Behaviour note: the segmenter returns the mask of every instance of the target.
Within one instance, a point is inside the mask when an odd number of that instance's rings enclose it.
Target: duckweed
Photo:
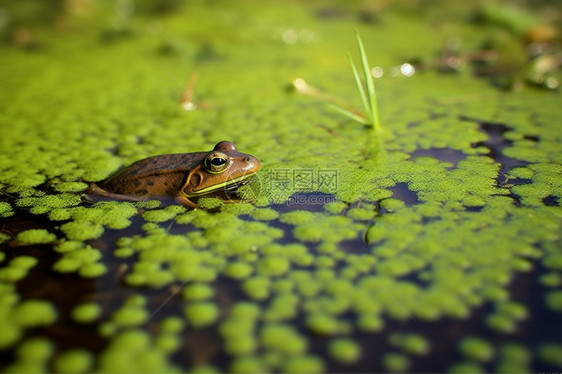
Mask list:
[[[209,210],[217,208],[223,205],[224,203],[223,201],[218,198],[210,197],[202,197],[198,202],[198,206],[202,209]]]
[[[472,362],[464,362],[456,364],[449,368],[449,372],[454,373],[466,373],[464,374],[472,373],[474,374],[481,373],[485,372],[484,368],[480,365],[478,363]]]
[[[165,222],[170,220],[176,217],[179,213],[185,212],[185,208],[181,206],[177,205],[170,205],[163,209],[155,210],[151,210],[144,212],[142,216],[146,221],[151,222]]]
[[[194,367],[193,372],[193,373],[197,373],[206,374],[204,373],[211,374],[218,374],[221,372],[220,371],[217,367],[210,365],[202,365]]]
[[[422,336],[415,334],[392,334],[390,337],[390,343],[394,346],[402,348],[406,352],[416,355],[424,355],[428,353],[430,349],[430,345],[428,341]]]
[[[492,329],[500,332],[509,333],[514,332],[516,328],[516,321],[504,315],[498,314],[491,314],[485,318],[485,322],[488,327]]]
[[[0,333],[0,348],[7,348],[11,346],[20,339],[22,333],[21,329],[17,326],[5,326]]]
[[[272,300],[268,309],[263,313],[263,318],[268,321],[276,321],[287,320],[296,317],[298,313],[298,309],[299,299],[296,295],[289,293],[283,293]]]
[[[112,321],[117,325],[125,327],[129,327],[141,325],[145,323],[148,320],[149,316],[148,312],[142,306],[130,305],[124,305],[119,309],[114,312],[112,316]]]
[[[294,354],[303,353],[307,347],[307,340],[299,334],[292,326],[281,324],[267,324],[260,330],[260,340],[264,347],[276,351],[288,354]]]
[[[260,359],[255,357],[241,357],[234,360],[230,366],[229,371],[233,373],[255,373],[266,372],[266,368]]]
[[[351,208],[347,213],[348,216],[357,221],[365,221],[373,219],[377,213],[373,210],[372,209],[358,208]]]
[[[243,282],[243,288],[250,298],[258,300],[262,300],[267,298],[269,296],[270,292],[271,281],[265,277],[258,276],[251,278],[249,278]]]
[[[100,276],[106,273],[107,269],[105,265],[98,262],[102,257],[101,252],[89,246],[81,247],[79,245],[77,249],[69,249],[69,251],[64,253],[63,257],[58,260],[53,266],[54,270],[62,273],[79,271],[83,277],[92,278]]]
[[[343,210],[347,208],[347,204],[341,201],[333,201],[335,202],[330,202],[324,205],[324,209],[328,212],[333,214],[337,214],[342,212]]]
[[[216,270],[212,268],[208,267],[201,266],[196,270],[198,271],[193,274],[192,280],[194,281],[203,282],[210,282],[214,281],[217,277],[218,275]]]
[[[79,273],[81,277],[88,278],[94,278],[99,277],[107,273],[107,266],[101,263],[90,263],[84,265],[80,267]]]
[[[382,318],[378,316],[369,314],[361,314],[358,320],[358,326],[361,330],[369,332],[375,332],[380,331],[384,327],[384,323]]]
[[[75,307],[72,311],[72,317],[76,322],[83,323],[90,323],[96,321],[101,316],[102,310],[101,306],[96,303],[84,303]]]
[[[250,276],[254,270],[253,266],[245,262],[231,262],[226,266],[225,271],[225,275],[231,278],[238,279],[244,279]]]
[[[42,338],[32,338],[27,340],[26,340],[19,345],[17,349],[17,354],[20,359],[24,359],[32,361],[44,361],[50,358],[54,351],[54,346],[52,342],[46,339]]]
[[[407,372],[411,364],[407,356],[401,354],[395,353],[389,353],[383,356],[382,363],[387,371],[396,373],[401,372]]]
[[[253,319],[233,316],[230,316],[228,320],[221,324],[220,329],[221,334],[228,340],[235,341],[237,342],[241,337],[248,338],[253,338],[253,334],[255,327],[255,322]],[[232,353],[239,353],[237,347],[235,347],[237,352]],[[244,347],[244,353],[248,353]],[[254,347],[250,348],[253,352]]]
[[[562,345],[558,344],[545,344],[540,346],[538,350],[538,354],[541,359],[548,364],[558,368],[562,368]]]
[[[516,343],[506,344],[507,345],[502,346],[499,352],[500,359],[504,362],[514,366],[515,367],[526,367],[529,363],[531,359],[531,354],[529,350],[525,347]]]
[[[55,234],[51,233],[44,229],[29,229],[31,230],[26,230],[18,233],[16,237],[17,241],[23,244],[43,244],[50,243],[54,242],[57,238]]]
[[[258,343],[255,337],[249,334],[245,334],[234,337],[225,337],[225,350],[230,354],[234,356],[241,356],[251,354],[257,349]]]
[[[53,186],[54,190],[58,192],[80,192],[86,190],[88,186],[86,183],[82,182],[61,182],[57,183],[54,183]]]
[[[284,360],[284,355],[276,351],[268,351],[261,355],[261,357],[265,365],[271,368],[280,368],[285,361]]]
[[[54,264],[53,269],[54,270],[61,273],[67,273],[74,272],[80,269],[81,265],[81,263],[78,259],[72,258],[62,258]]]
[[[298,210],[282,214],[280,221],[286,223],[294,225],[298,225],[311,222],[314,220],[315,216],[313,213],[306,211]]]
[[[290,263],[288,259],[284,257],[275,257],[268,257],[261,259],[258,263],[258,272],[265,275],[272,276],[279,276],[284,274],[288,272],[290,268]]]
[[[84,243],[80,241],[72,241],[68,240],[62,242],[54,247],[55,252],[63,253],[70,252],[79,249],[84,248]]]
[[[201,328],[212,324],[219,318],[220,311],[216,304],[209,302],[198,302],[189,304],[185,308],[185,314],[188,320],[193,326],[197,328]]]
[[[388,198],[381,201],[380,206],[385,209],[391,212],[404,207],[405,203],[401,200],[392,198]]]
[[[45,214],[56,208],[65,208],[78,205],[81,201],[80,196],[75,194],[63,193],[64,194],[51,195],[47,195],[39,197],[25,197],[17,201],[16,205],[20,207],[30,207],[30,211],[35,214]]]
[[[38,259],[34,257],[26,256],[19,256],[15,258],[10,262],[10,266],[25,269],[27,270],[33,267],[38,263]]]
[[[168,333],[164,333],[156,337],[154,343],[155,347],[164,352],[171,353],[176,351],[181,345],[181,339],[177,335]]]
[[[109,338],[115,335],[116,335],[117,331],[118,331],[118,327],[115,323],[111,322],[104,322],[104,323],[100,325],[98,331],[100,336],[107,338]]]
[[[231,309],[231,316],[238,318],[245,318],[253,320],[258,318],[260,314],[260,309],[258,305],[254,303],[246,302],[237,302]]]
[[[26,277],[28,273],[28,270],[24,268],[13,266],[9,266],[9,267],[1,269],[0,270],[0,280],[6,281],[9,282],[17,282]]]
[[[336,360],[345,363],[351,363],[355,362],[360,358],[361,354],[361,347],[357,343],[352,340],[346,339],[337,339],[332,341],[328,347],[330,355]]]
[[[528,315],[527,308],[523,305],[519,303],[512,301],[509,301],[500,303],[496,306],[498,313],[502,314],[514,319],[519,320],[525,319]]]
[[[57,317],[57,311],[53,304],[46,301],[38,300],[27,300],[15,307],[13,317],[16,323],[23,327],[34,327],[53,323]]]
[[[495,366],[495,372],[502,373],[517,373],[530,372],[530,370],[527,366],[516,364],[518,363],[505,362],[501,362]]]
[[[214,289],[206,284],[191,284],[185,286],[182,291],[183,297],[188,300],[204,300],[213,297],[214,293]]]
[[[126,299],[125,303],[127,306],[138,307],[142,307],[146,305],[147,301],[145,297],[141,295],[137,294],[133,295]]]
[[[113,341],[114,345],[120,347],[134,351],[138,351],[143,350],[149,347],[151,343],[149,334],[140,330],[135,329],[129,330],[123,332],[114,338]]]
[[[166,270],[158,270],[145,275],[146,285],[155,288],[160,288],[169,284],[173,282],[174,278],[173,274]],[[195,275],[194,278],[195,281]]]
[[[325,51],[346,51],[347,29],[354,28],[359,10],[336,4],[331,9],[291,2],[279,6],[271,2],[249,12],[243,4],[214,6],[211,18],[207,6],[189,3],[160,18],[139,7],[127,17],[111,8],[117,23],[129,25],[132,39],[113,31],[98,46],[96,33],[106,5],[95,6],[91,14],[68,8],[60,18],[72,31],[44,32],[46,26],[35,25],[29,33],[36,48],[15,47],[7,37],[2,48],[3,113],[0,127],[9,129],[0,141],[0,218],[11,217],[0,235],[0,314],[6,322],[0,330],[0,344],[16,362],[6,371],[148,371],[155,372],[216,370],[324,372],[333,369],[307,351],[329,352],[333,342],[360,334],[367,342],[400,320],[407,331],[411,318],[428,330],[444,316],[459,324],[477,308],[493,304],[494,310],[484,317],[491,334],[516,331],[535,308],[512,302],[511,286],[522,271],[531,277],[548,269],[540,278],[547,308],[559,312],[560,220],[559,92],[524,91],[506,94],[469,73],[436,75],[433,59],[412,77],[390,78],[381,95],[381,119],[387,130],[375,136],[360,126],[342,124],[316,100],[289,94],[280,89],[295,72],[345,102],[353,97],[354,86],[346,84],[336,57],[327,62]],[[176,204],[163,207],[160,201],[83,203],[80,194],[90,181],[100,181],[123,166],[150,155],[210,149],[219,139],[233,139],[262,161],[261,190],[253,203],[225,204],[214,198],[200,199],[201,209],[188,211]],[[52,329],[55,319],[32,321],[24,307],[24,327],[12,320],[24,303],[18,294],[35,279],[52,275],[31,256],[40,249],[39,259],[58,271],[102,280],[84,280],[79,284],[96,284],[112,298],[125,292],[149,295],[150,304],[128,300],[116,310],[114,298],[104,304],[104,312],[78,304],[70,314],[77,323],[98,323],[107,345],[95,360],[99,367],[80,368],[80,359],[65,358],[64,348],[58,346],[57,357],[26,361],[12,354],[20,339],[44,334],[43,328],[28,332],[35,322]],[[378,66],[395,66],[404,54],[423,58],[443,49],[441,31],[394,9],[407,7],[394,4],[383,11],[361,9],[361,17],[378,21],[360,28],[367,46],[375,46]],[[376,355],[387,371],[409,370],[409,355],[430,354],[430,339],[405,331],[387,342],[394,351],[384,348]],[[163,70],[181,82],[183,71],[201,72],[195,93],[212,102],[206,110],[180,111]],[[175,368],[171,356],[185,341],[179,332],[201,328],[196,334],[218,333],[216,346],[220,354],[188,366],[201,357],[185,348],[173,359],[185,367]],[[509,369],[502,346],[498,347],[498,362],[487,364],[485,349],[467,346],[461,363],[451,370]],[[33,239],[29,244],[49,244],[38,248],[7,248],[19,241],[13,226],[20,217],[43,223],[50,240]],[[476,7],[455,9],[442,26],[453,24],[478,44],[492,35],[485,26],[461,22],[456,14],[474,14]],[[146,307],[182,283],[188,286],[149,322]],[[172,44],[171,54],[158,54],[156,65],[145,52]],[[271,326],[283,331],[278,345],[265,338]],[[534,356],[516,366],[531,371],[541,369]],[[343,365],[353,350],[333,347]],[[11,24],[18,33],[18,12],[9,8]],[[181,43],[160,41],[180,32],[185,38]],[[72,274],[53,274],[73,288]],[[168,321],[165,316],[176,311],[183,304],[184,314]],[[233,359],[212,367],[224,351]],[[243,14],[244,27],[232,27],[239,14]],[[436,10],[426,3],[423,14],[432,15]],[[311,170],[311,181],[295,180]],[[282,25],[307,25],[307,30],[292,29]],[[85,36],[88,48],[75,52]],[[321,179],[320,173],[332,170],[331,179]],[[195,22],[184,23],[186,11]],[[275,23],[262,21],[275,13]],[[518,337],[502,335],[503,342]]]
[[[476,361],[488,361],[492,359],[494,355],[494,350],[492,346],[486,341],[482,339],[474,337],[469,337],[462,340],[459,346],[460,352],[468,358],[472,359]]]
[[[278,218],[279,217],[279,213],[273,209],[269,208],[262,208],[260,209],[256,209],[251,212],[251,215],[254,219],[262,221],[270,221]]]
[[[85,221],[74,221],[63,224],[60,228],[61,230],[65,234],[68,239],[73,240],[82,241],[99,238],[104,232],[104,227],[100,224],[96,224],[91,222]]]
[[[161,329],[166,333],[179,333],[185,327],[185,323],[183,319],[181,317],[175,316],[170,316],[162,320],[161,325]]]
[[[561,273],[553,272],[549,272],[551,273],[547,273],[540,276],[539,280],[542,285],[553,288],[562,285],[562,275],[559,274]]]
[[[116,250],[113,253],[115,257],[124,258],[130,257],[133,256],[135,252],[134,249],[130,248],[120,248]]]
[[[6,202],[0,202],[0,217],[5,218],[12,216],[14,213],[10,204]]]
[[[155,348],[149,336],[145,332],[138,330],[130,330],[121,333],[113,338],[110,345],[101,353],[98,368],[99,372],[126,372],[132,370],[140,372],[169,372],[178,370],[173,365],[169,363],[166,357],[166,353]]]
[[[157,200],[148,200],[144,201],[136,202],[134,204],[137,208],[142,209],[155,209],[159,207],[162,203],[161,201]]]
[[[41,338],[31,338],[23,342],[17,347],[16,354],[17,358],[15,362],[6,368],[8,372],[19,372],[23,373],[34,372],[47,372],[48,362],[54,350],[54,345],[49,340]]]
[[[332,316],[325,314],[321,312],[315,312],[307,319],[306,324],[310,330],[318,334],[328,335],[332,335],[336,334],[341,331],[340,323],[337,319]]]
[[[86,351],[82,350],[71,350],[63,353],[58,356],[55,361],[54,366],[55,370],[60,373],[82,373],[89,372],[93,364],[93,359],[92,354]]]
[[[549,309],[553,310],[557,312],[562,312],[562,291],[550,291],[546,296],[546,303],[549,308]]]

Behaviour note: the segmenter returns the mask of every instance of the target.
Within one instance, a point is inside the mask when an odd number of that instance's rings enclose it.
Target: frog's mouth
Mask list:
[[[219,184],[214,185],[197,191],[193,191],[185,196],[188,197],[198,197],[204,195],[210,194],[218,191],[222,189],[226,194],[232,193],[236,193],[239,188],[249,183],[247,179],[256,173],[250,173],[244,175],[237,178],[231,179]]]

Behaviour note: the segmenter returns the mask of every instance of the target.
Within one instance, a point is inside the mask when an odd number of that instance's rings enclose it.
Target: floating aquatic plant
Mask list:
[[[7,218],[0,237],[0,315],[6,316],[0,335],[0,347],[13,362],[0,363],[0,372],[72,371],[315,372],[342,370],[420,371],[442,353],[438,325],[445,318],[456,326],[465,326],[465,318],[482,318],[486,345],[469,341],[439,369],[514,372],[549,371],[560,355],[560,340],[536,339],[536,347],[518,340],[520,327],[538,322],[534,304],[526,308],[525,291],[511,287],[523,271],[527,280],[541,274],[538,305],[553,314],[562,311],[559,202],[562,197],[558,92],[504,94],[466,74],[418,74],[408,88],[391,86],[387,95],[401,98],[384,103],[395,137],[386,141],[382,153],[365,152],[371,141],[363,126],[329,127],[341,115],[317,108],[327,101],[348,108],[324,96],[309,104],[298,102],[309,98],[288,98],[277,87],[298,66],[304,75],[317,73],[330,93],[341,89],[341,67],[325,59],[325,49],[339,50],[349,37],[334,35],[333,22],[295,18],[311,25],[326,37],[320,43],[303,46],[276,45],[269,40],[214,45],[227,58],[199,65],[188,58],[162,57],[162,64],[175,73],[198,69],[210,79],[201,89],[221,101],[217,117],[223,129],[202,110],[178,111],[178,103],[152,64],[118,64],[152,47],[153,39],[137,38],[119,46],[91,48],[88,65],[71,43],[57,36],[56,51],[65,51],[65,59],[53,59],[51,47],[30,54],[4,48],[2,64],[15,69],[0,69],[7,88],[0,93],[8,104],[0,125],[10,129],[0,141],[0,218]],[[267,198],[251,204],[223,204],[212,198],[199,200],[210,211],[161,206],[160,201],[83,203],[79,196],[84,180],[96,179],[138,159],[157,154],[202,150],[228,135],[256,153],[268,168],[338,168],[338,185],[330,204],[306,206],[275,203]],[[377,59],[396,55],[399,48],[415,55],[440,48],[439,31],[396,15],[377,25],[373,40],[383,33],[395,37],[377,39]],[[28,308],[17,307],[30,296],[51,300],[50,287],[31,287],[51,275],[69,291],[68,303],[55,296],[52,307],[61,318],[35,321]],[[71,348],[55,339],[30,346],[29,340],[75,324],[87,324],[74,331],[83,343]],[[366,101],[356,112],[360,122],[368,124],[369,86],[364,77],[364,49],[352,69]],[[200,362],[192,340],[211,338],[218,353]],[[20,217],[44,223],[47,231],[35,235],[14,228]],[[503,135],[489,133],[479,121],[461,120],[459,116],[502,123]],[[282,197],[284,189],[273,176],[261,182]],[[174,22],[199,36],[201,23],[180,23],[183,13]],[[7,248],[20,235],[33,243],[29,248]],[[461,329],[458,339],[447,340],[452,350],[467,333]],[[250,11],[244,35],[256,28]],[[146,295],[146,302],[129,301],[128,295]],[[309,17],[299,4],[291,16]],[[418,31],[429,35],[421,42],[410,37]],[[341,19],[336,27],[354,27],[349,19]],[[17,324],[14,316],[23,311],[25,326]],[[100,348],[87,354],[90,338]],[[53,315],[50,307],[38,307],[39,312]],[[378,354],[368,354],[374,338]],[[500,138],[500,148],[493,148],[493,137]],[[225,18],[194,17],[210,22]],[[485,307],[486,315],[472,314]]]
[[[331,356],[336,360],[343,363],[351,363],[355,362],[359,360],[361,356],[361,347],[357,343],[352,340],[344,338],[340,338],[335,340],[331,342],[328,349]]]
[[[100,305],[96,303],[91,302],[87,303],[80,304],[73,309],[71,315],[73,320],[79,323],[90,323],[98,319],[102,313],[102,309]]]
[[[59,355],[56,359],[54,366],[55,370],[60,373],[84,373],[89,372],[93,364],[94,360],[92,353],[84,350],[78,349],[74,349],[65,352]]]
[[[56,234],[51,233],[44,229],[32,229],[28,230],[22,231],[17,235],[16,240],[23,245],[34,244],[40,244],[51,243],[56,240]]]

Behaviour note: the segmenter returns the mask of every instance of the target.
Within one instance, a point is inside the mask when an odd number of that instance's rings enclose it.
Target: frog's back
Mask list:
[[[200,164],[206,155],[205,151],[195,153],[173,154],[150,157],[136,162],[113,175],[100,185],[105,190],[114,193],[138,196],[171,196],[176,195],[183,184],[188,174],[196,165]]]

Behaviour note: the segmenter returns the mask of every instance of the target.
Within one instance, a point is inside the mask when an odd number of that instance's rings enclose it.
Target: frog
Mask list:
[[[229,141],[219,141],[210,152],[201,152],[169,154],[150,157],[135,162],[129,166],[122,169],[98,184],[91,182],[85,196],[95,195],[105,198],[127,201],[141,201],[145,200],[171,197],[178,203],[189,209],[194,209],[198,207],[197,201],[200,197],[219,193],[236,191],[241,186],[247,184],[248,178],[257,173],[261,166],[259,160],[254,156],[239,152],[235,144]]]

